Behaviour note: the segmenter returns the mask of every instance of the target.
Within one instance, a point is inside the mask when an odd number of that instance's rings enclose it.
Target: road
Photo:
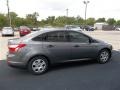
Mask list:
[[[31,74],[25,70],[15,69],[8,67],[5,60],[1,60],[0,63],[0,90],[120,90],[120,62],[119,57],[120,59],[120,53],[117,51],[113,51],[113,55],[112,59],[109,63],[103,64],[99,64],[94,61],[84,61],[71,63],[56,65],[58,66],[52,66],[52,68],[45,74],[36,76]]]

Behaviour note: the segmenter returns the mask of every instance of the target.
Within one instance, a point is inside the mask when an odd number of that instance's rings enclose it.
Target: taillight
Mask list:
[[[14,53],[19,51],[18,50],[26,46],[26,44],[19,44],[17,45],[9,45],[8,48],[10,53]]]

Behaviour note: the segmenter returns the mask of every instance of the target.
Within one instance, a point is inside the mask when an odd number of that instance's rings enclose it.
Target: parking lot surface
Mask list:
[[[1,35],[1,31],[0,33],[0,60],[5,60],[6,59],[6,55],[8,51],[8,45],[7,47],[8,41],[8,39],[17,38],[19,38],[19,33],[17,32],[15,32],[15,36],[14,37],[10,36],[6,36],[2,37]]]
[[[52,66],[52,68],[46,73],[42,75],[35,76],[30,74],[30,73],[25,70],[15,69],[8,67],[5,60],[1,60],[0,63],[0,90],[120,90],[120,62],[119,57],[120,59],[120,53],[116,51],[113,51],[113,56],[111,61],[105,64],[99,64],[94,61],[84,61],[71,63],[61,64],[56,66]]]

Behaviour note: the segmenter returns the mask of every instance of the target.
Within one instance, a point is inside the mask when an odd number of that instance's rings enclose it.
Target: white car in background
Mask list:
[[[12,27],[3,27],[2,32],[2,36],[9,35],[14,36],[14,31]]]
[[[70,30],[81,31],[82,31],[84,30],[79,27],[73,27],[75,28],[70,28]]]
[[[114,30],[119,31],[120,31],[120,27],[118,27]]]
[[[79,31],[83,31],[83,29],[78,25],[65,25],[65,27],[64,28],[68,30],[72,30]]]

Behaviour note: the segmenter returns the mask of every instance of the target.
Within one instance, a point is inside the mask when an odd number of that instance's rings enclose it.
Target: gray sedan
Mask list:
[[[50,66],[51,65],[53,64],[66,62],[84,60],[95,60],[101,64],[103,64],[109,61],[111,57],[112,54],[111,49],[112,51],[112,47],[111,45],[99,40],[97,40],[81,32],[73,30],[57,30],[53,29],[55,30],[43,30],[37,31],[33,33],[27,35],[21,38],[17,39],[12,39],[8,41],[8,44],[9,52],[7,56],[7,61],[9,66],[16,67],[26,67],[31,73],[36,74],[42,74],[47,71]]]

